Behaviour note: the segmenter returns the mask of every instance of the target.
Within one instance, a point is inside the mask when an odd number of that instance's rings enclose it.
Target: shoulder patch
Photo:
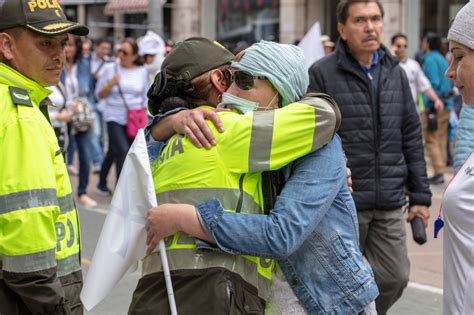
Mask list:
[[[32,107],[33,106],[29,95],[27,90],[16,87],[9,86],[9,89],[10,95],[13,101],[16,105],[24,105]]]

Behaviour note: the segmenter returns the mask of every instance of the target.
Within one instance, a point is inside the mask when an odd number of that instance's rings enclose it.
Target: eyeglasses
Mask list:
[[[259,80],[268,80],[268,78],[264,76],[256,75],[254,75],[249,72],[244,70],[240,70],[232,71],[230,69],[226,69],[226,73],[230,82],[235,82],[238,87],[243,90],[248,91],[246,90],[251,90],[254,86],[254,80],[258,79]]]
[[[397,48],[407,48],[407,45],[396,45]]]

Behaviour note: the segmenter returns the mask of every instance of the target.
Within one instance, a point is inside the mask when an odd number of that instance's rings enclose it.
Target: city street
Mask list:
[[[433,204],[430,209],[431,215],[430,224],[427,230],[428,242],[421,247],[411,239],[410,225],[407,224],[409,257],[411,261],[411,267],[410,282],[402,297],[389,312],[390,315],[435,315],[442,314],[442,246],[443,236],[441,232],[439,239],[433,239],[433,222],[437,218],[444,185],[431,187],[433,194]],[[86,274],[104,221],[106,216],[111,197],[102,197],[95,194],[92,188],[97,183],[97,175],[91,175],[90,182],[90,196],[100,204],[97,208],[88,208],[78,205],[81,219],[82,241],[82,260],[84,275]],[[117,286],[109,296],[92,310],[84,314],[104,315],[109,314],[126,314],[132,293],[140,276],[140,271],[138,270],[127,275]],[[71,175],[72,182],[75,186],[78,178]],[[445,179],[451,177],[446,174]]]

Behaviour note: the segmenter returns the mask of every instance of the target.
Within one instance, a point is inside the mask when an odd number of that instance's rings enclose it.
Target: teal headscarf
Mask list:
[[[286,44],[281,44],[274,42],[263,40],[244,50],[244,53],[239,61],[232,62],[232,67],[247,71],[255,75],[259,75],[267,77],[282,97],[282,106],[298,101],[306,92],[309,82],[309,78],[302,50],[294,45]]]

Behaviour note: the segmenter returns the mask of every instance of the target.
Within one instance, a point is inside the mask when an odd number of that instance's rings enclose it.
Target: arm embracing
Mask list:
[[[309,94],[299,101],[273,111],[265,111],[253,112],[237,117],[231,127],[229,127],[221,141],[226,141],[221,154],[225,159],[227,167],[233,171],[239,173],[273,170],[279,169],[292,161],[324,146],[332,139],[340,124],[340,113],[334,101],[328,96],[324,94]],[[245,162],[234,157],[244,154]]]
[[[238,253],[268,257],[283,258],[294,252],[315,228],[331,206],[337,194],[346,182],[346,169],[339,138],[337,137],[326,146],[292,163],[291,168],[291,173],[270,215],[256,215],[228,212],[224,212],[218,201],[214,200],[199,205],[197,209],[205,226],[211,233],[217,244],[221,249],[230,253]]]

